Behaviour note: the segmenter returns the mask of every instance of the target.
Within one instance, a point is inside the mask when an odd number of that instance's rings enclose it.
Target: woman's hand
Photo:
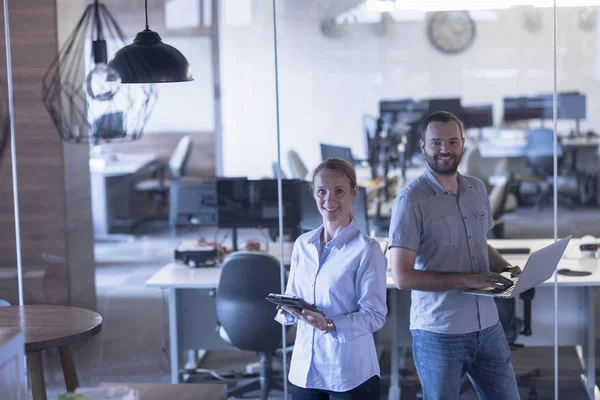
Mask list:
[[[276,306],[280,313],[290,315],[298,319],[303,321],[317,329],[324,332],[327,328],[327,322],[322,314],[305,309],[301,312],[291,307],[283,306]]]

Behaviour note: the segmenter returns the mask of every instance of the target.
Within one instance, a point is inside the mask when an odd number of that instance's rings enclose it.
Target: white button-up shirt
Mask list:
[[[290,368],[289,379],[292,384],[305,388],[314,388],[339,392],[353,389],[380,372],[373,334],[383,326],[387,312],[386,299],[386,277],[387,261],[378,243],[360,231],[353,221],[334,238],[323,246],[321,239],[324,226],[300,236],[294,246],[291,262],[291,268],[286,290],[286,294],[300,297],[324,311],[326,318],[333,320],[337,329],[331,333],[325,333],[288,315],[277,314],[276,320],[283,324],[298,324],[295,344]]]

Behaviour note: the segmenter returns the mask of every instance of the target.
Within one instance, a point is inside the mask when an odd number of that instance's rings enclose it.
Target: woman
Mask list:
[[[320,228],[302,235],[295,242],[291,262],[291,268],[286,290],[286,294],[298,296],[318,307],[325,315],[307,310],[300,313],[289,307],[278,306],[279,313],[276,318],[282,324],[298,324],[295,344],[290,368],[289,379],[292,384],[291,392],[294,400],[313,399],[380,399],[380,371],[372,333],[380,329],[384,324],[386,313],[386,272],[387,262],[378,243],[359,230],[352,217],[352,200],[358,195],[356,175],[352,166],[342,159],[332,158],[320,164],[312,173],[311,186],[316,205],[323,218],[323,224]]]

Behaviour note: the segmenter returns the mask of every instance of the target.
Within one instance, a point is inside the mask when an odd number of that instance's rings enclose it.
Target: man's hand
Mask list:
[[[519,266],[508,266],[502,271],[505,272],[510,272],[512,277],[516,277],[520,275],[522,272],[522,271]]]
[[[512,286],[513,282],[509,279],[505,277],[500,274],[492,272],[473,274],[467,277],[466,282],[466,287],[472,289],[480,289],[490,287],[507,288]]]

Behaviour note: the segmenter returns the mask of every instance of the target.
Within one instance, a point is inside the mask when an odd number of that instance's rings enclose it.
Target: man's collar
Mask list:
[[[429,167],[426,167],[425,171],[423,175],[434,191],[435,194],[438,195],[446,193],[449,193],[437,179]],[[467,178],[458,172],[457,171],[458,189],[459,193],[462,193],[471,188],[472,186],[467,179]]]

